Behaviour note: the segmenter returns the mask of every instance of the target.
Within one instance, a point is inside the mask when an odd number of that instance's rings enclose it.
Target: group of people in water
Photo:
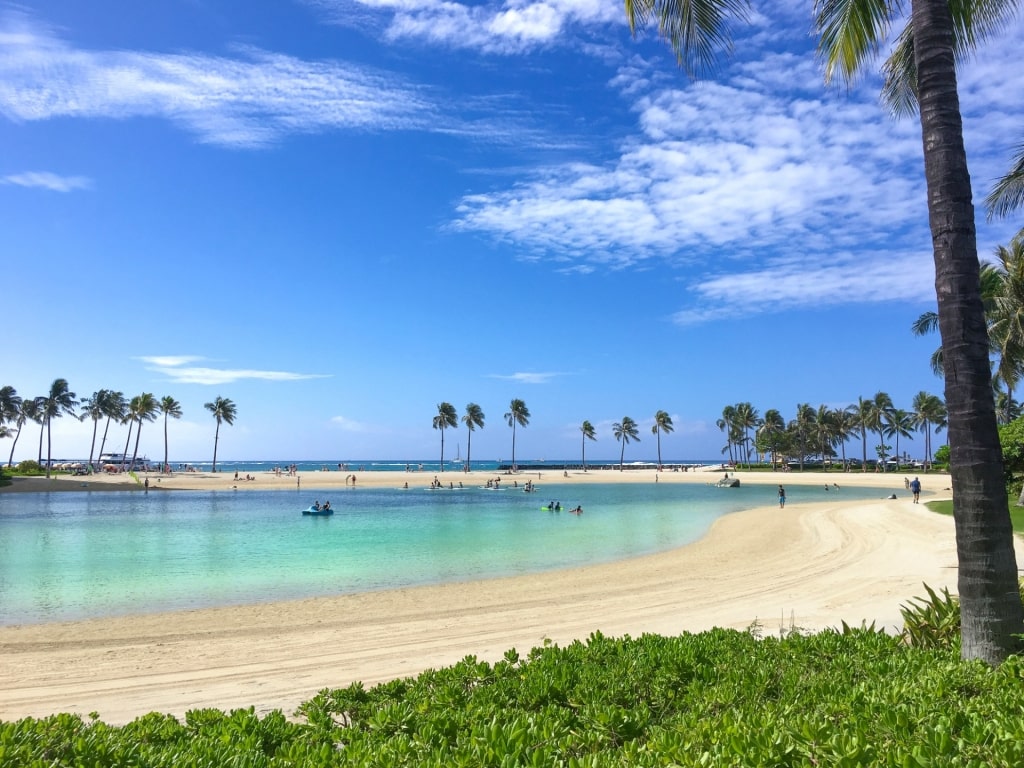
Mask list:
[[[562,511],[562,504],[558,501],[549,501],[551,502],[544,508],[549,511]],[[575,508],[567,510],[569,512],[573,514],[582,514],[582,507],[579,505]]]
[[[330,511],[331,507],[331,504],[329,500],[326,500],[322,506],[319,501],[320,500],[315,500],[311,508],[315,511]]]

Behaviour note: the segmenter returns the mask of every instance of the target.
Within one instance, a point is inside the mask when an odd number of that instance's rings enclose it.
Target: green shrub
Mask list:
[[[35,475],[46,474],[44,469],[36,460],[23,460],[16,465],[15,472],[20,475]]]
[[[609,638],[599,634],[562,648],[550,644],[521,656],[513,650],[494,665],[469,656],[453,666],[367,689],[360,684],[321,692],[298,709],[305,722],[290,721],[277,711],[259,718],[252,708],[227,713],[209,709],[190,712],[182,723],[170,716],[150,714],[120,728],[66,714],[0,724],[0,766],[236,766],[262,768],[349,766],[551,766],[603,768],[614,766],[1016,766],[1024,763],[1024,662],[1014,657],[995,670],[976,662],[963,662],[952,648],[919,648],[870,628],[756,639],[751,633],[723,630],[669,637]]]

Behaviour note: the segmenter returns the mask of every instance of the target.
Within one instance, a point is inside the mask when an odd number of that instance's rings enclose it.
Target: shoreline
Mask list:
[[[342,488],[402,488],[407,484],[410,489],[429,485],[435,477],[444,484],[484,485],[488,480],[498,479],[507,486],[522,485],[528,480],[539,486],[544,484],[605,483],[690,483],[713,484],[726,474],[750,485],[823,485],[827,480],[828,484],[887,487],[891,485],[896,493],[904,489],[904,478],[922,477],[928,491],[949,491],[950,478],[947,473],[890,472],[754,471],[727,469],[714,465],[685,472],[649,469],[540,470],[503,473],[482,470],[433,472],[429,471],[339,471],[335,470],[304,472],[294,476],[265,471],[235,479],[234,473],[212,472],[137,473],[137,480],[127,473],[76,476],[64,474],[46,477],[13,477],[11,485],[0,488],[0,495],[29,492],[152,491],[158,492],[180,490],[230,491],[267,490],[316,492]]]
[[[344,687],[358,680],[369,685],[455,663],[469,654],[493,663],[513,646],[522,654],[548,641],[564,645],[599,631],[610,636],[696,632],[716,627],[743,629],[759,623],[767,636],[794,626],[810,631],[864,622],[895,631],[901,626],[900,605],[924,593],[923,584],[956,592],[956,553],[952,519],[913,504],[899,476],[896,500],[845,502],[840,492],[820,501],[786,507],[766,506],[731,514],[717,520],[703,539],[675,550],[619,562],[523,576],[245,606],[0,628],[0,720],[65,712],[98,713],[105,722],[120,725],[152,710],[182,717],[188,709],[254,707],[260,714],[280,708],[288,715],[323,688]],[[828,473],[748,473],[738,472],[741,481],[811,485],[855,475]],[[926,499],[943,495],[936,491],[949,476],[924,476]],[[660,473],[698,483],[716,480],[719,474]],[[881,476],[867,473],[862,484],[877,485]]]

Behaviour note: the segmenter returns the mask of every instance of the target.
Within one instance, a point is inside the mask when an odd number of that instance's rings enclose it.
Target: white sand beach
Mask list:
[[[287,714],[322,689],[362,681],[368,685],[450,664],[468,655],[495,662],[511,647],[523,652],[549,641],[563,645],[598,631],[611,636],[695,632],[717,626],[743,629],[757,622],[768,635],[792,626],[810,630],[866,622],[898,630],[901,604],[924,593],[923,584],[956,591],[956,564],[953,520],[913,504],[902,474],[738,473],[743,484],[764,484],[769,498],[777,484],[890,486],[898,498],[846,503],[840,487],[813,504],[762,507],[721,518],[701,541],[670,552],[612,564],[503,579],[259,605],[32,626],[0,627],[0,720],[62,712],[97,713],[108,723],[123,723],[153,710],[183,716],[189,709],[254,707],[261,713],[280,708]],[[722,473],[626,471],[551,473],[535,482],[715,482]],[[151,488],[229,488],[237,483],[223,475],[182,474],[151,481]],[[346,471],[303,474],[301,487],[313,490],[343,485]],[[357,473],[358,487],[409,482],[406,472]],[[81,491],[81,478],[19,481],[9,492],[64,486]],[[922,475],[924,500],[949,496],[947,475]],[[267,473],[238,487],[294,489],[296,480]],[[121,477],[89,478],[89,487],[139,487]],[[462,473],[447,472],[442,480],[468,480]],[[417,486],[433,478],[431,473],[416,473]],[[473,472],[476,485],[493,475]]]

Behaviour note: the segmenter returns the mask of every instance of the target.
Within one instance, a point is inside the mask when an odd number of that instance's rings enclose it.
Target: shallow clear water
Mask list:
[[[700,538],[714,519],[731,511],[776,503],[772,486],[730,489],[664,483],[647,485],[545,485],[532,495],[518,490],[339,489],[330,495],[336,515],[317,519],[299,514],[315,498],[311,492],[74,492],[0,495],[0,624],[10,625],[359,592],[534,572],[611,561],[670,549]],[[789,488],[787,504],[828,499],[823,488]],[[556,498],[566,509],[581,504],[585,514],[543,512],[540,508]],[[877,498],[883,493],[876,489],[843,489],[842,499]]]

